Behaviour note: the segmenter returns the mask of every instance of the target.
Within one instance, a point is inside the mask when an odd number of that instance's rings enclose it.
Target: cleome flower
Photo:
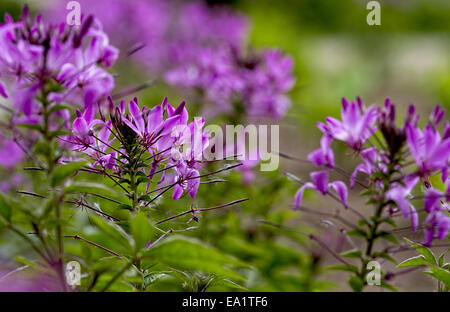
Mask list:
[[[358,151],[360,151],[364,143],[373,133],[377,129],[373,126],[377,118],[377,111],[373,106],[365,109],[360,98],[358,97],[356,102],[349,103],[344,97],[342,100],[342,110],[341,115],[342,121],[332,117],[326,117],[326,124],[322,123],[318,123],[318,128],[325,134],[329,135],[334,139],[345,142],[352,148]]]

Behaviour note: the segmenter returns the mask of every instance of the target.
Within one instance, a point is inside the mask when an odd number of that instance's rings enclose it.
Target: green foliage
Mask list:
[[[55,186],[59,185],[63,181],[74,174],[79,170],[85,165],[86,165],[86,162],[73,162],[68,164],[57,167],[53,172],[50,177],[51,185]]]
[[[444,263],[445,253],[441,254],[438,260],[430,249],[422,245],[413,242],[405,238],[405,241],[417,251],[420,255],[412,257],[401,262],[396,268],[407,267],[425,267],[428,269],[424,272],[438,281],[438,290],[441,291],[448,292],[450,289],[450,263]],[[441,282],[444,286],[442,288]]]
[[[155,229],[150,222],[147,216],[143,213],[138,213],[134,218],[130,220],[130,228],[131,234],[135,243],[135,247],[137,251],[145,247],[155,233]]]
[[[4,195],[1,192],[0,195],[0,216],[2,216],[6,221],[10,221],[12,212],[12,210]]]
[[[143,259],[150,259],[181,270],[194,270],[217,275],[223,277],[242,281],[243,277],[230,268],[230,266],[243,266],[243,263],[236,259],[226,255],[218,250],[207,245],[196,239],[191,239],[180,236],[173,236],[144,252]]]

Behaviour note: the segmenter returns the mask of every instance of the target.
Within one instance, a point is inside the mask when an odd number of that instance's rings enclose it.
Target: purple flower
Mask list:
[[[171,199],[178,200],[182,195],[185,189],[193,199],[194,198],[198,190],[200,183],[199,173],[197,169],[191,168],[184,162],[179,162],[175,169],[175,174],[169,182],[172,183],[176,183],[173,190],[173,195]]]
[[[344,182],[340,181],[336,181],[328,183],[329,179],[329,175],[327,170],[311,172],[310,175],[312,182],[307,182],[301,187],[300,187],[295,196],[295,209],[298,209],[301,205],[303,194],[305,189],[311,189],[319,191],[323,195],[327,195],[329,188],[333,188],[336,191],[345,207],[347,205],[346,203],[348,195],[348,191],[346,186]]]
[[[318,149],[312,152],[308,155],[308,160],[318,166],[325,166],[331,169],[334,167],[334,155],[333,151],[331,147],[332,138],[328,135],[324,134],[321,139],[320,144],[322,146]]]
[[[353,172],[350,178],[350,188],[354,188],[354,184],[358,172],[363,172],[370,176],[371,175],[378,171],[386,172],[387,168],[384,161],[387,161],[386,157],[382,157],[379,152],[375,147],[371,147],[361,151],[360,155],[364,163],[357,166]]]
[[[425,221],[426,225],[425,232],[425,245],[430,247],[433,238],[442,239],[447,236],[450,230],[450,217],[444,213],[439,211],[435,211],[428,215],[427,219]]]
[[[441,108],[441,106],[439,105],[437,105],[432,112],[429,118],[429,124],[433,126],[433,127],[437,127],[442,120],[445,114],[446,110]]]
[[[425,196],[425,208],[428,213],[441,210],[441,201],[444,197],[443,193],[435,189],[431,188],[429,188],[426,193]]]
[[[0,166],[7,168],[12,168],[22,161],[25,155],[23,151],[15,141],[2,138],[0,134]]]
[[[5,193],[6,193],[12,190],[15,190],[21,185],[25,182],[24,176],[21,174],[16,172],[4,177],[2,177],[0,181],[0,192]]]
[[[101,120],[94,119],[94,110],[92,106],[88,106],[84,113],[83,112],[82,114],[80,110],[77,110],[77,114],[78,116],[74,121],[72,126],[74,135],[81,137],[85,137],[88,136],[90,131],[92,131],[94,126],[102,122]]]
[[[443,178],[445,177],[448,170],[450,155],[450,137],[441,138],[439,132],[430,125],[426,125],[423,131],[410,125],[407,125],[406,130],[406,137],[408,146],[412,156],[417,164],[418,170],[417,174],[422,177],[430,175],[433,171],[440,170],[443,172]]]
[[[390,189],[385,193],[386,198],[393,201],[402,212],[403,216],[407,218],[411,215],[411,220],[414,233],[417,229],[418,223],[418,215],[413,205],[408,201],[408,197],[409,197],[412,190],[417,183],[419,178],[412,175],[407,175],[403,180],[403,184],[397,183],[391,184]]]
[[[6,92],[5,86],[0,82],[0,95],[5,98],[8,98],[8,96]]]
[[[346,142],[352,149],[360,150],[365,141],[375,132],[374,124],[377,118],[377,112],[374,107],[364,108],[362,102],[358,96],[357,101],[349,103],[344,97],[342,100],[342,110],[341,115],[342,121],[332,117],[326,117],[327,124],[319,123],[318,126],[324,133],[329,135],[335,139]]]
[[[101,25],[91,16],[85,19],[80,28],[69,27],[65,24],[46,24],[39,15],[33,20],[25,8],[23,14],[16,23],[8,14],[5,19],[5,23],[0,25],[0,69],[2,73],[0,84],[0,95],[6,96],[5,89],[9,90],[8,95],[12,100],[15,122],[36,123],[42,122],[42,107],[36,100],[39,91],[50,81],[57,82],[60,86],[53,86],[53,91],[48,96],[49,110],[57,103],[69,103],[86,107],[93,105],[112,90],[114,83],[113,76],[98,65],[111,66],[118,57],[118,50],[109,44],[107,35],[101,30]],[[60,110],[51,115],[65,115]],[[25,120],[20,114],[26,115]]]
[[[172,148],[171,157],[167,165],[175,165],[174,170],[175,174],[170,176],[168,180],[171,183],[177,183],[174,188],[173,199],[179,199],[183,193],[184,190],[187,190],[190,196],[194,199],[200,184],[200,177],[199,170],[204,166],[201,162],[204,150],[209,146],[209,135],[203,128],[205,121],[203,118],[195,118],[192,122],[185,127],[178,127],[171,135],[175,140],[175,146],[179,145],[183,145],[183,152]]]
[[[293,61],[291,57],[283,54],[280,50],[266,50],[261,53],[262,55],[259,61],[257,56],[255,63],[252,67],[244,67],[241,69],[242,73],[242,79],[245,83],[242,93],[243,100],[243,104],[250,116],[270,116],[275,119],[279,119],[285,115],[291,104],[287,93],[291,90],[295,83],[295,78],[292,73],[293,69]]]

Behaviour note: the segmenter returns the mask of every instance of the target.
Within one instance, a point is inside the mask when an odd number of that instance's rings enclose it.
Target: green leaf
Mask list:
[[[427,265],[428,263],[426,259],[421,255],[420,256],[416,256],[405,260],[400,263],[397,267],[398,268],[412,266],[418,266]]]
[[[359,272],[357,267],[353,265],[331,265],[333,266],[329,266],[326,268],[327,270],[342,271],[350,272],[358,274]]]
[[[138,198],[138,201],[150,201],[151,199],[152,198],[148,195],[146,194],[143,195]]]
[[[339,254],[343,257],[349,257],[360,258],[362,255],[361,251],[358,249],[350,249],[352,250],[345,251]]]
[[[151,239],[155,232],[155,229],[150,222],[144,213],[138,213],[134,218],[130,220],[130,228],[132,236],[135,242],[136,251],[138,251],[143,248],[144,248],[148,241]]]
[[[355,229],[349,232],[347,232],[347,235],[353,236],[357,236],[365,238],[367,237],[367,233],[364,230],[360,229],[356,228],[358,229]]]
[[[146,183],[151,182],[151,181],[152,180],[147,177],[139,177],[137,180],[136,184],[138,185],[142,183]]]
[[[228,279],[223,279],[217,278],[211,283],[210,287],[215,286],[223,286],[231,288],[234,288],[241,291],[248,291],[248,289]]]
[[[144,286],[147,287],[162,279],[164,279],[170,277],[170,275],[166,273],[155,271],[157,272],[152,272],[144,276]]]
[[[100,217],[96,216],[90,216],[90,221],[102,232],[119,244],[127,250],[131,250],[132,248],[131,243],[130,245],[131,238],[122,228],[110,221],[106,221],[106,220]]]
[[[430,249],[422,245],[415,243],[411,241],[406,238],[403,239],[410,245],[416,249],[416,251],[423,255],[425,258],[430,264],[437,265],[437,263],[434,255]]]
[[[127,204],[121,204],[117,206],[116,209],[123,209],[132,211],[132,206]]]
[[[122,178],[117,181],[121,184],[127,183],[125,184],[131,184],[130,180],[125,178]]]
[[[68,105],[61,104],[57,104],[53,106],[52,106],[50,110],[49,109],[49,113],[50,113],[62,110],[66,110],[66,109],[70,111],[71,107]]]
[[[0,193],[0,215],[8,221],[12,220],[11,219],[11,216],[12,210],[6,199],[2,193]]]
[[[117,191],[113,190],[114,189],[109,188],[103,184],[87,181],[75,181],[65,188],[65,192],[68,193],[94,193],[107,196],[108,195],[117,195]]]
[[[353,291],[357,292],[361,292],[363,288],[363,281],[359,278],[355,276],[351,276],[349,280],[349,284],[353,290]]]
[[[145,258],[150,258],[172,267],[182,270],[189,270],[200,271],[216,275],[224,278],[228,277],[237,280],[243,280],[243,277],[235,271],[225,266],[229,265],[238,266],[244,266],[240,261],[196,239],[179,236],[175,235],[164,240],[162,242],[146,251],[143,256]]]
[[[386,252],[376,252],[373,254],[375,257],[379,257],[387,260],[396,264],[399,262],[388,253]]]
[[[394,292],[398,292],[399,290],[397,288],[383,280],[381,280],[380,288],[381,287],[382,287],[390,290]]]
[[[380,220],[380,223],[386,223],[390,225],[394,228],[398,227],[397,226],[394,220],[390,218],[384,218]]]
[[[50,179],[52,186],[56,186],[75,173],[85,165],[87,163],[84,161],[82,162],[74,162],[64,165],[57,167],[53,172],[50,178]]]
[[[399,243],[397,239],[392,233],[384,231],[383,231],[376,233],[376,237],[380,237],[381,238],[389,241],[395,244],[397,244]]]
[[[427,273],[429,274],[445,284],[446,287],[450,287],[450,272],[444,269],[437,267],[432,267],[434,266],[430,267],[429,268],[431,272]]]
[[[368,190],[363,191],[358,195],[363,196],[367,196],[372,195],[377,193],[376,191],[372,189],[368,189]]]
[[[438,260],[438,265],[441,267],[443,267],[444,263],[444,259],[445,253],[441,254],[441,255]]]
[[[34,130],[39,132],[42,131],[42,126],[38,124],[16,124],[17,127],[25,129]]]
[[[70,131],[62,130],[57,130],[59,131],[54,131],[50,132],[50,137],[55,137],[59,136],[70,135],[71,133]]]

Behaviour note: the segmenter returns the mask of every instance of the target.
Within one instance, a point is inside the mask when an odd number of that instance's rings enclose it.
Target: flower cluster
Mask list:
[[[188,113],[183,102],[176,108],[169,104],[166,97],[161,104],[149,109],[145,106],[139,109],[137,97],[128,103],[128,113],[123,100],[116,106],[110,98],[110,111],[109,118],[95,119],[94,110],[91,105],[82,113],[78,110],[78,116],[74,121],[72,127],[72,134],[62,139],[72,150],[81,152],[87,155],[92,159],[91,166],[93,172],[108,174],[108,170],[122,181],[127,181],[131,188],[135,188],[144,181],[147,183],[147,193],[157,173],[163,173],[157,183],[165,191],[173,187],[173,200],[179,199],[185,191],[194,199],[200,184],[200,175],[199,171],[202,167],[202,158],[203,152],[209,145],[208,134],[203,130],[204,118],[196,118],[188,124]]]
[[[0,58],[0,94],[5,98],[10,98],[16,123],[27,123],[40,124],[44,122],[44,114],[42,106],[37,99],[45,98],[45,105],[48,111],[58,104],[67,103],[89,106],[96,103],[113,89],[114,81],[113,76],[98,65],[109,67],[114,63],[118,56],[118,50],[109,44],[108,36],[103,32],[100,23],[91,16],[87,17],[78,29],[62,24],[45,24],[40,14],[33,20],[25,6],[23,14],[16,23],[7,13],[5,17],[5,23],[0,25],[0,44],[2,51]],[[53,109],[58,117],[63,117],[68,121],[70,111]]]
[[[115,0],[113,1],[80,1],[83,14],[95,12],[110,33],[114,35],[116,27],[131,28],[135,31],[124,40],[123,36],[111,39],[125,48],[136,52],[134,57],[147,68],[149,73],[155,77],[162,77],[165,82],[195,96],[201,96],[206,107],[204,113],[210,115],[221,113],[234,114],[247,114],[251,116],[270,116],[278,119],[285,114],[290,105],[288,93],[294,85],[293,62],[291,58],[276,50],[253,51],[256,49],[247,49],[248,23],[246,16],[230,9],[225,6],[211,5],[198,1],[183,3],[176,1],[151,0],[147,1],[140,0],[136,1]],[[51,18],[61,20],[63,7],[48,9]]]
[[[397,126],[396,107],[387,98],[383,108],[370,107],[366,109],[359,97],[356,102],[349,102],[343,98],[341,120],[330,117],[326,117],[326,123],[318,123],[318,127],[323,133],[320,148],[309,154],[308,159],[317,166],[326,168],[323,170],[311,173],[312,182],[305,183],[297,192],[295,207],[300,207],[304,189],[308,188],[317,190],[324,195],[328,194],[330,186],[336,191],[343,204],[347,207],[347,187],[343,181],[328,183],[328,170],[335,170],[341,174],[343,169],[335,167],[333,150],[331,146],[333,141],[341,141],[361,157],[362,163],[356,166],[352,174],[348,174],[350,187],[354,188],[355,182],[368,189],[365,194],[371,197],[370,202],[375,204],[377,211],[374,219],[375,225],[369,224],[370,231],[375,231],[378,224],[394,215],[397,211],[407,218],[411,218],[411,231],[416,232],[419,227],[419,212],[424,211],[428,214],[424,221],[425,245],[431,245],[433,238],[442,239],[447,236],[450,230],[450,218],[447,205],[450,198],[450,180],[448,176],[450,160],[450,123],[446,120],[442,136],[438,129],[446,112],[439,106],[435,108],[423,130],[419,126],[419,117],[415,112],[415,107],[411,104],[401,126]],[[440,174],[442,182],[441,190],[431,183],[430,177]],[[420,180],[426,190],[424,195],[412,195]],[[368,178],[369,183],[361,182],[358,178],[358,173],[364,173]],[[423,199],[424,209],[416,209],[419,199]]]

